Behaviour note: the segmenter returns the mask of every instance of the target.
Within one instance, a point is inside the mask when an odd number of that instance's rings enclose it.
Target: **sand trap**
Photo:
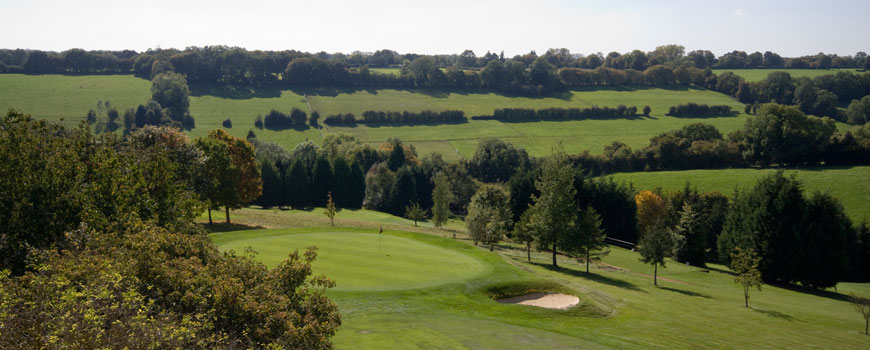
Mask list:
[[[496,300],[500,303],[519,304],[554,309],[565,309],[577,305],[581,300],[576,296],[558,293],[535,293],[522,296]]]

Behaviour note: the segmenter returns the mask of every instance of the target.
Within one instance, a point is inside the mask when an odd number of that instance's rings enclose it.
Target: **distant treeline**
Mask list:
[[[455,66],[464,69],[478,69],[486,67],[493,60],[519,62],[527,67],[540,57],[555,68],[572,68],[595,69],[601,67],[641,71],[662,64],[672,66],[690,65],[698,68],[727,69],[800,69],[867,68],[870,64],[866,53],[859,52],[852,56],[842,56],[822,53],[793,58],[783,57],[771,51],[749,53],[737,50],[718,56],[707,50],[697,50],[686,53],[682,45],[663,45],[650,52],[635,50],[626,53],[612,52],[607,54],[597,53],[586,55],[571,52],[567,49],[551,49],[540,55],[534,51],[511,57],[488,52],[480,57],[470,50],[457,54],[429,55],[403,54],[387,49],[366,53],[356,51],[350,54],[321,52],[313,54],[294,50],[272,51],[249,51],[243,48],[222,46],[190,47],[183,50],[173,49],[151,49],[140,53],[132,50],[114,51],[87,51],[76,48],[60,52],[18,49],[0,49],[0,72],[27,73],[116,73],[125,74],[133,71],[140,75],[151,77],[153,65],[171,64],[179,72],[190,75],[192,82],[254,83],[269,80],[268,74],[281,74],[295,58],[315,58],[351,67],[401,67],[421,57],[428,57],[439,67]]]
[[[624,105],[620,105],[615,108],[594,106],[589,108],[550,108],[537,110],[521,108],[512,108],[496,109],[491,116],[473,116],[472,120],[495,120],[507,122],[550,121],[598,119],[632,118],[637,116],[638,109],[634,106],[628,107]]]
[[[369,125],[396,124],[436,124],[463,123],[468,121],[463,111],[451,110],[436,112],[430,110],[426,110],[419,112],[411,112],[407,111],[399,112],[395,112],[373,111],[369,110],[362,113],[362,119],[358,121],[353,113],[330,115],[324,119],[324,123],[331,125],[354,125],[358,123]]]
[[[788,72],[773,72],[764,81],[750,82],[732,73],[713,74],[712,69],[763,68],[783,69],[804,68],[826,69],[833,68],[870,68],[870,60],[863,51],[849,57],[821,54],[796,58],[784,58],[772,52],[748,54],[737,50],[718,57],[707,51],[686,52],[683,46],[663,45],[650,52],[636,50],[623,54],[613,52],[608,54],[576,55],[565,49],[553,49],[540,56],[533,52],[508,58],[490,53],[479,57],[469,50],[457,55],[401,55],[388,49],[369,54],[356,52],[350,55],[321,53],[313,54],[296,51],[249,51],[241,48],[221,46],[191,47],[184,50],[169,49],[151,50],[141,53],[130,51],[88,51],[73,49],[59,53],[27,50],[0,50],[0,72],[96,74],[133,74],[149,78],[171,71],[183,74],[190,84],[221,84],[237,86],[281,85],[307,88],[346,87],[482,89],[512,94],[540,96],[556,91],[585,86],[696,86],[728,94],[747,104],[772,102],[799,106],[803,112],[819,116],[828,116],[839,121],[861,124],[870,119],[870,108],[852,108],[854,117],[838,108],[870,94],[870,75],[844,71],[812,78],[792,78]],[[383,74],[371,71],[368,67],[400,67],[400,74]]]
[[[800,112],[797,107],[772,104],[765,104],[760,107],[757,116],[751,117],[742,129],[737,130],[724,137],[716,127],[708,124],[692,124],[653,137],[648,146],[635,150],[623,143],[616,141],[606,147],[602,155],[592,155],[587,151],[573,157],[574,163],[597,174],[621,172],[724,168],[743,168],[753,166],[762,166],[849,165],[870,164],[870,125],[855,127],[852,131],[838,132],[832,119],[807,116]]]
[[[667,114],[668,116],[683,117],[700,117],[723,116],[731,114],[731,107],[726,105],[717,105],[711,106],[703,104],[688,103],[686,104],[670,107],[669,111]]]

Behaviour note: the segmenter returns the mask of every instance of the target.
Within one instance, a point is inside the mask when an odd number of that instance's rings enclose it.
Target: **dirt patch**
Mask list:
[[[500,303],[515,304],[527,305],[553,309],[564,309],[569,308],[578,304],[580,300],[577,296],[559,293],[534,293],[532,294],[496,300]]]

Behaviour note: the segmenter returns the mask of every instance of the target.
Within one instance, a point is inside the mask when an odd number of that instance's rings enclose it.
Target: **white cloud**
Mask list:
[[[741,9],[737,9],[733,14],[733,15],[738,16],[743,16],[745,14],[743,10]]]

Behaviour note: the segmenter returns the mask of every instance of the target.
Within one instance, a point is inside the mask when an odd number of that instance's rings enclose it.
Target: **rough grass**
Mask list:
[[[743,77],[746,81],[753,82],[764,80],[770,73],[780,71],[786,72],[790,74],[792,78],[807,77],[813,78],[817,76],[834,74],[839,70],[856,72],[856,69],[830,69],[826,70],[822,69],[717,69],[712,72],[717,75],[719,75],[725,72],[732,72],[737,75]]]
[[[469,116],[489,114],[495,109],[509,107],[535,108],[633,105],[641,109],[648,104],[652,109],[652,118],[640,118],[632,120],[595,120],[562,122],[506,123],[495,121],[473,121],[463,124],[429,126],[425,125],[392,127],[339,127],[275,131],[254,129],[254,118],[273,109],[288,111],[294,107],[307,110],[305,92],[275,88],[247,89],[232,89],[209,86],[192,86],[191,113],[196,118],[196,127],[188,133],[195,137],[203,136],[210,130],[221,127],[222,121],[230,117],[234,126],[227,131],[236,136],[245,137],[252,128],[259,139],[278,143],[289,148],[306,139],[319,142],[324,134],[331,132],[348,132],[369,143],[379,143],[390,137],[397,137],[415,144],[420,153],[441,152],[449,161],[472,155],[479,139],[490,137],[502,138],[526,149],[534,156],[548,155],[554,145],[561,142],[569,153],[588,149],[595,153],[614,140],[620,140],[635,148],[645,146],[651,136],[694,122],[709,122],[726,132],[741,127],[746,116],[699,119],[677,118],[664,116],[670,106],[689,102],[731,105],[736,111],[742,111],[742,105],[725,95],[705,90],[684,88],[664,89],[642,87],[634,88],[577,90],[542,98],[534,98],[475,92],[449,92],[441,90],[321,90],[307,92],[307,102],[324,116],[332,113],[351,112],[358,114],[366,110],[404,111],[460,109]],[[94,108],[97,100],[109,100],[121,111],[145,102],[150,96],[150,81],[127,75],[78,76],[2,74],[0,78],[0,108],[14,108],[38,117],[54,120],[64,119],[72,125],[84,120],[88,109]]]
[[[648,189],[661,188],[667,191],[675,191],[683,188],[687,182],[700,191],[717,191],[729,196],[733,195],[735,189],[747,189],[753,187],[759,178],[774,173],[776,169],[725,169],[721,170],[697,170],[679,171],[622,173],[614,174],[613,178],[618,182],[631,182],[636,189]],[[870,166],[856,166],[854,167],[841,167],[809,168],[797,170],[786,170],[785,176],[796,175],[797,179],[803,182],[806,195],[816,191],[828,192],[840,200],[849,216],[855,220],[870,219],[870,170]]]
[[[329,296],[338,303],[344,322],[333,340],[337,349],[405,349],[410,348],[467,349],[642,348],[646,349],[749,348],[820,348],[861,349],[870,346],[870,337],[863,335],[863,320],[843,298],[847,291],[868,292],[867,284],[840,284],[840,293],[829,290],[813,292],[765,285],[762,291],[751,291],[750,308],[743,307],[742,289],[724,272],[696,268],[668,261],[666,268],[659,268],[659,288],[652,285],[652,266],[639,262],[637,253],[613,247],[602,263],[594,264],[590,274],[583,273],[584,265],[560,255],[558,269],[549,265],[550,254],[534,252],[530,263],[526,261],[525,251],[512,244],[500,244],[494,253],[466,242],[427,234],[390,231],[384,234],[423,252],[450,252],[463,259],[447,258],[460,264],[472,261],[484,265],[486,270],[473,276],[462,274],[444,283],[415,289],[373,290],[329,290]],[[371,231],[347,228],[322,227],[275,230],[251,230],[212,235],[222,250],[236,238],[256,244],[253,249],[262,250],[277,245],[257,238],[286,236],[306,239],[274,249],[268,255],[281,256],[280,249],[289,250],[303,243],[326,239],[314,268],[316,273],[324,272],[330,260],[339,261],[331,275],[341,287],[343,279],[358,278],[365,284],[382,283],[373,278],[366,279],[367,272],[380,277],[380,264],[385,258],[359,253],[356,241],[345,243],[329,237],[337,233],[366,237]],[[520,305],[500,304],[491,295],[529,289],[554,289],[580,296],[581,304],[567,310],[551,310]],[[432,275],[433,279],[445,278],[455,266],[426,266],[421,275]],[[248,209],[245,217],[253,221],[260,214],[271,215],[270,211]],[[422,267],[410,256],[405,266],[408,270]],[[294,226],[294,217],[288,217],[284,226]],[[427,277],[410,275],[405,278],[419,281]]]

